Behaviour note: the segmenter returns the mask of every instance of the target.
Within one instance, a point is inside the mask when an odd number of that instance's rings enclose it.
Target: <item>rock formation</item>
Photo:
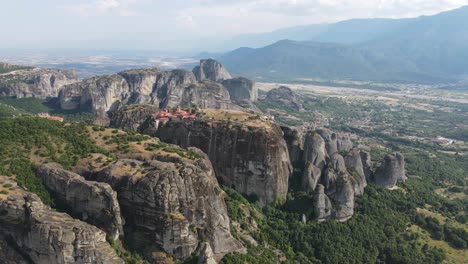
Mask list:
[[[86,181],[84,178],[77,174],[64,170],[60,165],[51,163],[47,164],[43,164],[37,169],[37,174],[43,181],[45,185],[55,196],[60,202],[70,209],[73,216],[76,216],[82,220],[99,227],[106,231],[109,237],[114,240],[118,239],[120,235],[123,235],[123,226],[119,204],[117,200],[117,195],[108,184],[95,182]]]
[[[295,92],[288,87],[284,86],[281,86],[281,87],[273,89],[269,91],[268,92],[265,99],[264,100],[270,103],[272,103],[284,106],[291,109],[295,111],[302,111],[303,109],[302,103],[300,102],[299,97]]]
[[[196,77],[198,81],[210,80],[216,82],[225,80],[230,79],[232,78],[228,71],[226,70],[222,64],[212,59],[208,59],[204,60],[200,60],[200,64],[193,69],[193,72]]]
[[[269,204],[286,197],[289,177],[292,173],[292,169],[286,144],[282,136],[282,132],[279,126],[268,121],[263,121],[256,115],[235,111],[205,111],[205,115],[201,114],[200,118],[191,121],[185,120],[169,122],[158,130],[160,140],[185,147],[194,146],[207,153],[215,169],[217,177],[221,178],[224,184],[232,187],[242,193],[248,195],[256,195],[262,204]]]
[[[325,169],[327,154],[325,148],[325,142],[321,136],[314,132],[306,133],[304,147],[303,160],[305,163],[310,162],[321,170]]]
[[[361,146],[360,149],[360,151],[361,161],[363,165],[364,171],[365,176],[368,181],[371,180],[371,177],[373,169],[373,164],[371,158],[370,152],[370,148]]]
[[[254,86],[254,82],[248,79],[241,77],[236,78],[224,80],[222,83],[227,89],[230,95],[230,99],[242,105],[247,104],[247,105],[253,102],[256,102],[258,98],[258,89]]]
[[[110,126],[118,128],[125,130],[130,130],[139,131],[142,124],[155,112],[159,111],[159,107],[154,105],[146,105],[138,104],[136,105],[132,105],[126,106],[118,110],[113,112],[110,117]]]
[[[316,189],[314,196],[314,206],[316,210],[317,214],[317,217],[318,221],[323,221],[329,219],[332,215],[332,205],[331,201],[327,195],[325,193],[325,189],[323,185],[319,184]]]
[[[60,108],[66,110],[74,110],[89,111],[101,115],[105,115],[107,112],[115,110],[126,103],[130,97],[130,93],[128,84],[122,76],[118,75],[107,75],[105,76],[95,77],[84,80],[81,82],[65,86],[59,93]]]
[[[339,205],[334,208],[334,218],[341,221],[345,221],[352,217],[354,213],[354,198],[355,192],[349,175],[341,172],[338,176],[336,183],[336,190],[332,196],[333,200]]]
[[[50,69],[28,68],[20,67],[19,70],[13,70],[19,67],[17,66],[11,66],[12,71],[6,73],[0,74],[0,96],[6,96],[19,98],[28,97],[43,98],[56,97],[63,86],[79,81],[73,71],[54,69]]]
[[[370,155],[369,156],[369,162],[365,166],[362,162],[361,150],[357,148],[352,149],[352,142],[348,136],[333,132],[327,129],[323,128],[305,133],[305,142],[303,148],[301,145],[301,134],[298,130],[287,127],[283,127],[284,135],[290,154],[291,160],[298,168],[303,168],[302,175],[297,175],[294,177],[300,177],[300,189],[310,193],[314,193],[315,201],[314,205],[319,215],[319,220],[334,218],[344,222],[352,216],[354,209],[354,196],[362,194],[367,184],[366,172],[371,172]],[[344,159],[340,153],[347,153]],[[298,162],[296,157],[302,157]],[[334,202],[334,207],[330,201]]]
[[[168,107],[191,107],[195,105],[201,108],[218,108],[222,109],[235,108],[231,102],[228,89],[218,82],[231,77],[218,62],[210,60],[200,62],[202,78],[197,79],[192,72],[183,70],[162,71],[156,68],[123,71],[118,74],[94,77],[63,87],[58,96],[61,108],[65,110],[72,110],[89,111],[103,116],[129,104],[148,104],[155,105],[162,109]],[[255,94],[253,88],[248,85],[252,83],[248,80],[244,82],[240,81],[238,90],[240,94],[234,96],[242,96],[242,90],[252,89],[251,93]],[[236,82],[232,82],[232,87],[236,86]]]
[[[296,165],[297,163],[302,161],[303,147],[302,136],[302,132],[299,130],[295,128],[286,126],[281,126],[284,136],[283,136],[287,144],[290,158],[293,165]]]
[[[377,169],[373,178],[376,184],[385,188],[394,188],[397,182],[403,182],[407,180],[405,169],[405,163],[403,155],[397,152],[396,153],[388,155],[383,159],[381,166]]]
[[[172,107],[176,106],[187,107],[191,107],[194,105],[201,108],[229,109],[234,107],[231,103],[228,91],[226,89],[223,85],[212,81],[205,81],[207,80],[194,84],[187,87],[183,90],[182,94],[176,97],[170,97],[175,99],[170,100],[167,106]]]
[[[213,252],[209,243],[204,242],[204,243],[201,244],[200,249],[198,260],[198,264],[217,264],[217,262],[214,257]]]
[[[224,193],[220,188],[214,175],[214,171],[206,155],[197,149],[192,148],[187,150],[199,157],[195,162],[177,156],[155,155],[145,162],[133,159],[119,159],[101,171],[93,174],[91,179],[110,184],[118,192],[118,197],[126,223],[126,237],[141,247],[152,245],[158,246],[178,258],[184,259],[193,254],[202,240],[209,243],[215,257],[220,258],[228,253],[244,250],[242,245],[231,236],[229,219],[223,197]],[[155,249],[150,247],[150,251]]]
[[[330,130],[325,128],[321,128],[316,131],[323,139],[324,139],[328,156],[332,155],[336,152],[342,152],[342,151],[346,152],[350,150],[353,146],[353,144],[351,140],[348,136],[330,131]]]
[[[304,191],[309,192],[313,192],[316,188],[318,183],[319,183],[322,172],[321,170],[310,162],[307,162],[304,169],[302,177],[302,181],[301,186],[302,186]]]
[[[349,151],[348,155],[345,156],[345,162],[348,169],[349,170],[351,170],[351,174],[354,179],[354,180],[358,186],[359,187],[355,189],[355,193],[359,195],[364,193],[364,189],[367,185],[366,175],[365,174],[364,170],[364,166],[362,163],[361,156],[361,152],[358,148],[354,148]]]
[[[20,255],[19,259],[1,259],[2,263],[24,263],[21,258],[27,263],[36,263],[43,264],[47,263],[70,264],[74,263],[119,264],[124,263],[106,241],[106,234],[102,231],[95,227],[75,219],[66,214],[54,211],[44,205],[36,195],[17,188],[13,193],[9,194],[7,198],[0,200],[0,239],[8,243],[10,250],[1,247],[0,256],[13,257]],[[17,254],[12,254],[12,247]]]

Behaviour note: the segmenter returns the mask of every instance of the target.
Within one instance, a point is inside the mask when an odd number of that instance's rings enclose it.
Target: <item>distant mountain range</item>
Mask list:
[[[468,75],[468,6],[431,16],[406,19],[354,19],[332,24],[324,24],[303,26],[283,29],[268,33],[239,36],[231,41],[230,45],[250,46],[251,48],[240,48],[224,54],[218,58],[232,73],[259,79],[285,79],[306,78],[363,80],[405,82],[445,82],[466,79]],[[263,47],[258,47],[269,43],[274,43]]]

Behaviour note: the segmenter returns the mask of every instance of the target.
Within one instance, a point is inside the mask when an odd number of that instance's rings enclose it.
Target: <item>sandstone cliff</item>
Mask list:
[[[140,131],[140,126],[155,112],[159,111],[159,107],[154,105],[146,105],[138,104],[134,105],[126,106],[114,112],[110,116],[110,126],[118,128],[125,130],[129,130]]]
[[[194,73],[198,81],[210,80],[216,82],[225,80],[230,79],[232,78],[228,71],[226,70],[222,64],[212,59],[208,59],[204,60],[200,60],[200,64],[193,69],[193,73]]]
[[[24,68],[25,67],[10,66],[11,71],[4,73],[0,73],[0,96],[8,96],[20,98],[27,97],[45,98],[58,96],[60,90],[63,86],[79,81],[73,71],[54,69]]]
[[[218,82],[231,77],[218,62],[210,60],[201,62],[200,67],[203,77],[197,79],[193,72],[182,70],[162,71],[156,68],[152,69],[143,69],[123,71],[117,74],[95,77],[63,87],[58,96],[61,108],[65,110],[72,110],[89,111],[102,116],[115,111],[126,105],[133,104],[148,104],[155,105],[161,108],[181,106],[182,107],[191,107],[195,105],[201,108],[218,108],[222,109],[235,108],[231,101],[228,89]],[[239,91],[243,89],[252,89],[254,88],[240,86]]]
[[[303,142],[302,133],[303,132],[298,129],[292,127],[286,126],[281,126],[284,136],[284,138],[287,144],[290,158],[293,165],[297,165],[297,163],[302,161],[303,147]]]
[[[243,105],[247,105],[257,101],[258,97],[258,91],[254,84],[254,82],[248,79],[241,77],[236,78],[224,80],[222,83],[227,89],[230,95],[231,100],[233,100],[239,104]]]
[[[284,134],[290,154],[291,160],[297,167],[302,169],[302,174],[294,176],[300,178],[300,190],[310,193],[314,193],[314,206],[317,211],[319,221],[334,218],[344,222],[353,215],[354,209],[354,196],[362,194],[367,184],[365,171],[371,170],[362,163],[361,153],[360,149],[356,148],[352,149],[353,144],[348,136],[336,133],[324,128],[319,129],[305,133],[303,147],[302,144],[302,133],[296,129],[288,127],[283,127]],[[339,153],[347,153],[345,158]]]
[[[388,155],[384,158],[380,167],[376,171],[373,177],[373,179],[376,184],[385,188],[394,188],[397,182],[403,182],[407,180],[405,169],[405,163],[403,155],[397,152],[393,154]]]
[[[298,95],[292,90],[288,87],[284,86],[279,86],[281,87],[273,89],[269,91],[268,91],[266,96],[263,100],[269,103],[277,104],[295,111],[301,111],[303,110],[303,106]]]
[[[204,110],[198,119],[193,121],[185,120],[170,122],[159,129],[158,136],[164,141],[185,147],[194,146],[207,153],[215,168],[216,174],[226,185],[230,186],[244,194],[257,196],[262,204],[274,203],[278,198],[285,199],[288,188],[288,180],[292,170],[287,147],[282,135],[280,127],[271,121],[263,121],[256,115],[235,111],[226,111]]]
[[[48,264],[52,263],[65,264],[84,263],[109,264],[113,263],[120,264],[124,263],[106,241],[106,234],[102,231],[95,227],[75,219],[66,214],[54,211],[44,205],[37,196],[17,188],[6,197],[0,197],[0,239],[7,242],[9,250],[4,247],[0,248],[0,256],[15,257],[15,259],[2,259],[2,263],[27,263]],[[2,181],[9,181],[3,177]]]
[[[103,170],[94,174],[91,179],[110,184],[118,193],[119,200],[128,230],[126,236],[135,243],[147,247],[152,244],[157,245],[178,258],[185,259],[195,252],[200,241],[206,240],[212,249],[214,254],[218,259],[228,253],[244,250],[242,245],[231,236],[229,219],[223,197],[224,193],[219,187],[210,163],[201,151],[194,149],[189,149],[201,158],[193,163],[178,157],[155,156],[145,162],[133,159],[119,159]]]
[[[79,175],[65,170],[58,164],[42,164],[37,171],[38,176],[41,177],[45,185],[55,196],[60,202],[70,209],[72,215],[84,221],[99,227],[106,231],[110,239],[117,240],[123,233],[123,222],[121,216],[120,207],[117,198],[117,193],[107,184],[87,181]]]

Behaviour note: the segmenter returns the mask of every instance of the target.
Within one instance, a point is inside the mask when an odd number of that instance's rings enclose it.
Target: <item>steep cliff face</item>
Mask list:
[[[130,103],[151,104],[158,104],[159,102],[157,97],[153,93],[157,81],[162,75],[166,74],[156,67],[151,69],[145,69],[129,70],[117,73],[125,79],[128,84],[131,95],[129,101]]]
[[[268,92],[264,100],[267,102],[272,103],[283,106],[296,111],[300,111],[303,110],[303,106],[301,102],[300,101],[299,96],[292,90],[288,87],[284,86],[281,86],[281,87],[273,89],[269,91]]]
[[[178,121],[170,122],[159,129],[158,136],[164,141],[180,145],[184,147],[195,146],[207,153],[214,166],[217,177],[221,178],[225,184],[234,188],[244,194],[258,196],[261,203],[266,204],[273,203],[279,198],[285,199],[288,188],[288,180],[292,170],[287,147],[282,135],[282,131],[278,125],[262,120],[254,115],[236,111],[207,111],[204,116],[194,121]]]
[[[127,102],[130,97],[129,87],[124,78],[118,75],[108,75],[106,76],[94,77],[81,82],[65,86],[59,93],[59,97],[60,107],[65,110],[76,110],[91,111],[99,115],[104,115],[109,111],[114,111]]]
[[[281,126],[288,149],[290,158],[293,165],[296,165],[297,163],[302,161],[303,148],[302,131],[299,130],[295,128],[287,126]]]
[[[302,177],[302,181],[301,186],[302,184],[302,189],[307,192],[313,192],[316,188],[318,183],[319,183],[322,172],[321,170],[310,162],[307,162],[304,169]]]
[[[249,104],[257,101],[258,97],[258,89],[254,86],[254,82],[248,79],[241,77],[236,78],[224,80],[222,83],[227,89],[230,95],[230,98],[239,104]]]
[[[211,164],[205,155],[199,150],[192,148],[191,151],[200,157],[197,161],[191,162],[179,157],[155,156],[145,162],[132,159],[119,159],[100,172],[94,174],[91,179],[110,184],[117,192],[128,231],[126,235],[136,243],[147,246],[154,243],[178,258],[185,259],[195,252],[200,241],[205,240],[209,243],[214,255],[219,258],[228,253],[244,250],[242,245],[230,235],[230,224],[223,198],[224,193],[220,188],[215,177]]]
[[[305,163],[310,162],[321,170],[325,168],[326,164],[326,160],[328,156],[325,149],[325,142],[321,136],[315,133],[307,133],[305,137],[303,160]]]
[[[208,59],[204,60],[200,60],[200,65],[196,66],[193,70],[193,72],[195,75],[198,81],[209,80],[214,81],[216,82],[225,80],[230,79],[232,78],[228,71],[226,70],[222,64],[212,59]]]
[[[22,69],[0,74],[0,95],[5,96],[13,96],[19,98],[28,97],[45,98],[58,96],[60,89],[64,86],[79,81],[73,71],[53,69],[43,69],[33,68],[31,69]]]
[[[66,214],[56,212],[45,206],[36,195],[18,188],[4,199],[0,199],[0,235],[9,245],[10,250],[6,252],[2,249],[1,255],[12,257],[12,247],[21,258],[17,259],[1,259],[7,263],[22,263],[22,259],[28,263],[49,264],[47,263],[70,264],[75,263],[120,264],[124,263],[106,241],[106,234],[97,228],[75,219]],[[2,179],[3,182],[9,179]]]
[[[327,129],[323,128],[305,133],[304,147],[301,146],[302,138],[300,131],[293,128],[283,127],[284,134],[290,153],[293,162],[298,168],[302,168],[302,174],[294,177],[300,177],[301,190],[314,194],[315,201],[313,206],[317,209],[319,222],[320,221],[332,218],[342,221],[346,221],[353,215],[354,209],[354,197],[363,193],[367,184],[366,175],[366,171],[370,172],[370,164],[366,163],[366,167],[362,162],[361,150],[357,148],[351,149],[353,144],[348,136],[335,133]],[[340,153],[347,152],[345,159]],[[298,162],[297,157],[302,157]]]
[[[396,183],[401,181],[402,182],[406,181],[407,177],[406,177],[404,156],[398,152],[393,154],[387,155],[382,162],[381,166],[377,169],[373,178],[373,179],[376,184],[385,188],[391,188],[395,187]]]
[[[141,69],[121,72],[118,74],[96,77],[84,80],[81,82],[65,86],[59,93],[59,100],[61,108],[65,110],[75,110],[90,111],[102,116],[115,111],[123,106],[131,104],[148,104],[155,105],[161,108],[181,106],[182,107],[190,107],[193,105],[203,108],[216,108],[225,109],[234,107],[230,100],[229,91],[221,84],[210,79],[223,80],[219,78],[204,78],[198,81],[192,72],[183,70],[161,71],[158,69]]]
[[[160,108],[164,108],[173,106],[177,106],[175,103],[179,101],[185,91],[186,87],[192,84],[196,84],[197,81],[193,73],[188,71],[182,70],[173,70],[169,72],[162,72],[158,78],[155,84],[153,91],[153,97],[157,97],[160,102],[159,105]]]
[[[225,87],[218,83],[211,81],[203,81],[196,84],[192,84],[184,89],[180,97],[174,97],[174,99],[169,101],[168,106],[171,107],[177,106],[186,107],[191,107],[195,105],[201,108],[230,109],[228,108],[235,108],[231,103],[229,94]]]
[[[332,155],[336,152],[346,152],[350,150],[353,146],[353,144],[351,140],[348,136],[341,134],[333,132],[326,128],[321,128],[316,131],[323,139],[324,139],[328,156]]]
[[[43,164],[37,169],[37,174],[43,181],[45,185],[56,197],[64,205],[71,210],[71,214],[84,221],[99,227],[107,232],[109,238],[116,240],[123,234],[123,222],[121,216],[120,207],[117,198],[117,193],[107,184],[87,181],[79,175],[65,170],[58,164],[48,163],[50,164]]]
[[[357,185],[359,185],[357,189],[354,191],[358,194],[363,194],[364,190],[364,189],[367,185],[366,175],[365,174],[364,170],[364,166],[362,163],[361,156],[361,152],[358,148],[354,148],[349,151],[348,155],[345,156],[345,162],[347,167],[351,170],[352,170],[352,175]]]
[[[125,130],[130,130],[139,131],[142,124],[155,112],[159,111],[159,107],[154,105],[145,105],[140,104],[134,105],[126,106],[118,110],[113,112],[110,116],[110,126],[118,128]]]

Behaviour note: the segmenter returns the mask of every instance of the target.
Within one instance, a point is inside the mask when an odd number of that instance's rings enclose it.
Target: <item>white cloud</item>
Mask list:
[[[75,15],[87,17],[91,16],[104,15],[131,16],[139,14],[132,9],[132,4],[134,4],[138,1],[134,0],[94,0],[83,3],[65,6],[65,10],[69,13]]]

